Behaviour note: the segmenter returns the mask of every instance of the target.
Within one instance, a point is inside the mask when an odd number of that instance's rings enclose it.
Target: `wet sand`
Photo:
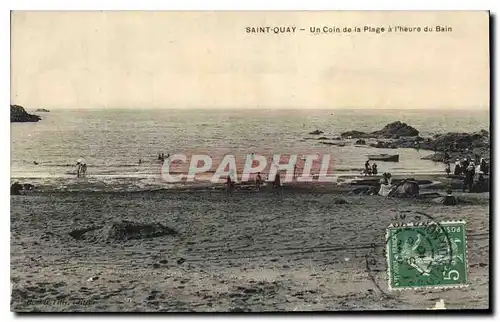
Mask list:
[[[201,311],[271,311],[427,309],[442,298],[449,309],[488,308],[489,260],[489,194],[456,194],[472,202],[452,207],[431,203],[427,200],[391,199],[378,196],[348,196],[323,190],[285,189],[282,197],[266,192],[237,192],[229,197],[221,191],[162,191],[139,193],[35,193],[29,196],[11,196],[11,281],[13,285],[11,308],[15,312],[37,311]],[[385,250],[385,232],[393,217],[402,211],[423,211],[439,221],[457,219],[467,220],[469,279],[470,286],[466,288],[388,291]],[[175,230],[178,234],[132,240],[76,240],[68,234],[72,231],[92,226],[104,226],[125,220],[143,223],[160,223]],[[336,198],[347,200],[348,204],[334,204]],[[375,259],[367,267],[367,257]]]

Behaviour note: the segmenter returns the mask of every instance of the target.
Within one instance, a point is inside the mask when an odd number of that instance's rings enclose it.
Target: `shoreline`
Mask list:
[[[77,183],[71,186],[81,189],[69,189],[65,190],[61,189],[42,189],[38,188],[24,191],[24,196],[32,196],[52,194],[124,194],[170,193],[183,192],[189,193],[218,192],[225,193],[226,183],[197,182],[189,183],[184,182],[168,187],[154,186],[150,188],[133,190],[128,189],[124,186],[117,186],[113,189],[103,190],[98,190],[99,186],[91,183]],[[282,182],[282,189],[283,193],[347,193],[354,189],[363,186],[372,186],[377,185],[382,176],[380,175],[365,176],[359,175],[339,175],[337,182],[321,182],[317,181],[307,182]],[[460,189],[463,181],[462,178],[451,175],[449,177],[444,174],[431,173],[427,174],[417,174],[405,175],[397,174],[392,176],[392,183],[396,184],[400,181],[406,179],[413,179],[417,181],[423,190],[444,190],[447,186],[451,185],[453,190]],[[233,194],[251,194],[258,193],[262,194],[273,193],[272,185],[272,181],[267,181],[261,187],[261,191],[256,191],[254,182],[251,180],[247,182],[236,182]]]

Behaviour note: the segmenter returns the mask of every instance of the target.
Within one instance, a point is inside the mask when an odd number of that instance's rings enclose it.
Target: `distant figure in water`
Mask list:
[[[372,173],[373,175],[377,175],[378,173],[378,167],[376,163],[375,162],[372,166]]]
[[[34,162],[33,161],[34,165],[38,165],[39,163],[35,161]]]
[[[158,155],[158,160],[162,160],[162,156],[160,152]]]
[[[139,166],[142,162],[142,159],[140,157],[138,162]]]
[[[82,162],[77,162],[76,167],[77,165],[77,177],[85,176],[87,170],[87,166],[86,163]]]

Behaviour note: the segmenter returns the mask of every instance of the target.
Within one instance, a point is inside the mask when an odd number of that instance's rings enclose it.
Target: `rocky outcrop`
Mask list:
[[[35,112],[51,112],[49,110],[42,108],[38,108],[40,109],[36,109]]]
[[[11,115],[10,120],[12,122],[37,122],[42,119],[37,115],[34,115],[27,113],[23,107],[18,105],[10,105],[11,110],[10,115]]]
[[[444,134],[436,135],[432,138],[428,138],[419,143],[422,149],[432,150],[436,153],[425,157],[423,159],[441,162],[448,160],[452,162],[457,159],[469,158],[474,159],[478,156],[481,158],[490,158],[490,144],[489,131],[482,130],[471,134],[467,133],[454,133],[452,132]],[[447,153],[448,158],[444,157]]]
[[[325,132],[318,130],[316,130],[311,132],[308,134],[315,135],[319,135],[324,133]]]
[[[370,144],[371,147],[378,148],[389,148],[393,149],[397,148],[396,144],[392,142],[377,141],[377,143],[373,144],[375,143]]]
[[[341,137],[344,138],[351,138],[355,139],[364,138],[372,138],[373,136],[369,133],[364,132],[355,130],[351,130],[353,131],[349,131],[341,133]]]
[[[18,182],[15,182],[11,185],[10,190],[11,195],[19,195],[23,194],[20,192],[23,190],[23,186]]]
[[[369,133],[364,132],[355,130],[345,132],[340,135],[343,137],[347,137],[359,139],[360,138],[392,138],[397,139],[401,137],[411,137],[418,136],[419,131],[405,123],[399,122],[401,121],[397,121],[392,123],[388,124],[380,130]]]
[[[376,137],[390,138],[411,137],[418,136],[419,131],[405,123],[399,122],[401,121],[397,121],[386,125],[382,130],[372,132],[372,135]]]
[[[471,133],[473,134],[465,133],[455,133],[451,132],[445,134],[437,135],[432,139],[427,139],[422,142],[420,147],[424,149],[436,151],[447,151],[451,152],[460,151],[471,151],[475,148],[489,147],[489,133],[484,130],[479,131],[481,132]]]

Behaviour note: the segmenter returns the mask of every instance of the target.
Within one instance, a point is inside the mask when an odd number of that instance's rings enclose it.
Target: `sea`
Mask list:
[[[375,131],[394,121],[406,122],[420,131],[420,135],[425,137],[447,132],[472,132],[484,129],[489,130],[489,110],[428,110],[328,109],[317,110],[259,109],[109,109],[53,110],[47,113],[37,113],[43,119],[36,123],[11,123],[11,181],[30,183],[45,191],[77,191],[84,190],[107,191],[133,191],[157,189],[169,189],[188,184],[209,185],[210,173],[197,176],[194,182],[167,182],[164,177],[162,163],[158,158],[158,153],[191,155],[204,154],[213,157],[212,172],[225,155],[235,155],[239,173],[247,155],[252,153],[271,157],[275,154],[288,155],[327,154],[331,157],[327,175],[337,178],[341,176],[359,176],[369,154],[400,154],[399,162],[377,162],[379,172],[390,172],[394,174],[431,174],[444,172],[444,164],[420,159],[433,151],[410,149],[380,149],[355,144],[355,140],[332,140],[342,132],[350,130]],[[84,159],[88,167],[86,177],[77,178],[75,163],[79,159]],[[172,173],[185,173],[187,168],[181,161],[172,163]],[[328,145],[319,142],[342,143],[346,146]],[[322,135],[310,135],[315,130],[324,131]]]

